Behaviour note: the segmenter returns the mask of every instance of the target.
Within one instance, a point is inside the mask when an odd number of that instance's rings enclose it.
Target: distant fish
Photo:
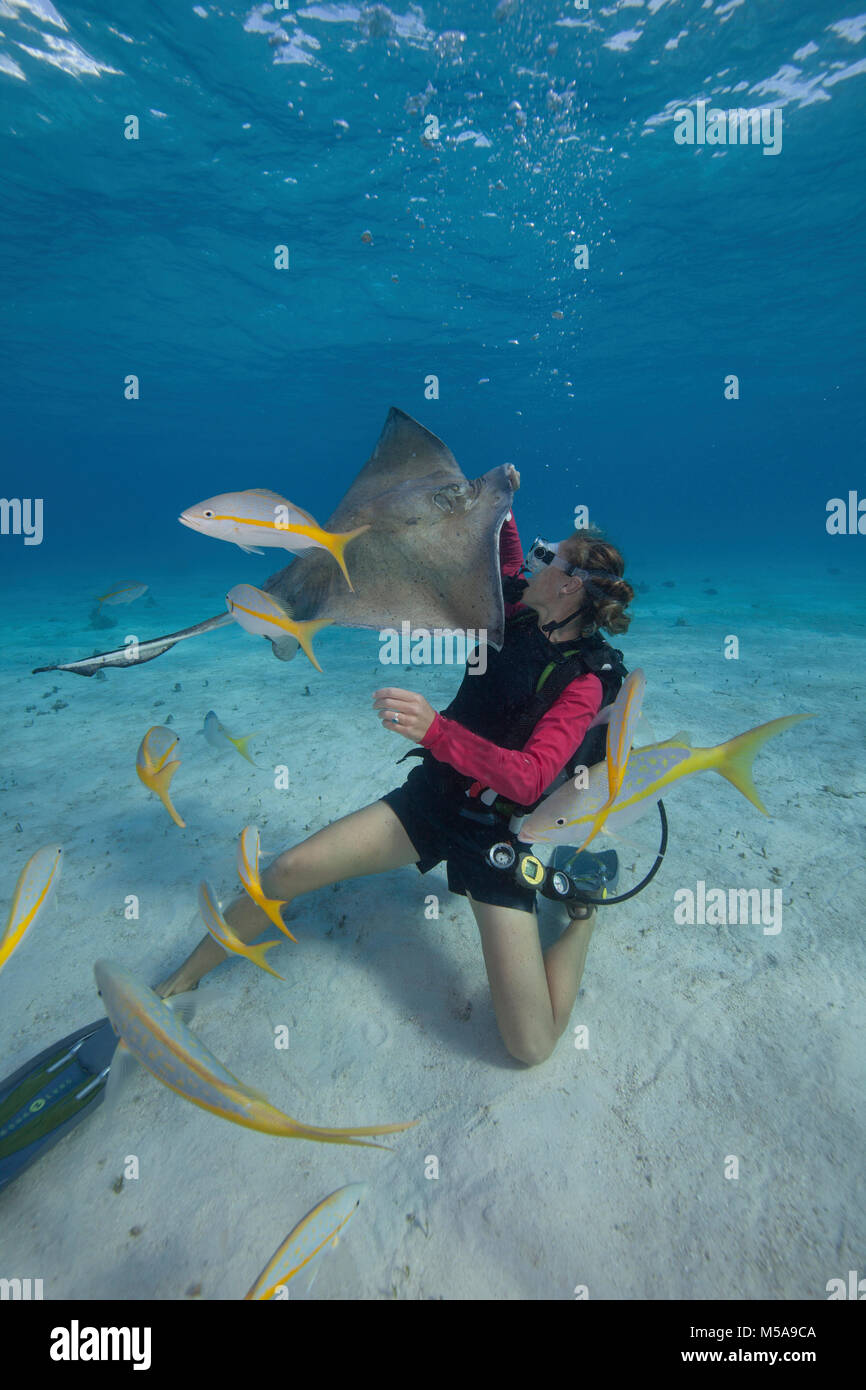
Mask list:
[[[266,489],[254,489],[215,496],[183,512],[179,518],[181,523],[201,533],[234,543],[249,553],[262,554],[258,546],[278,547],[297,554],[314,547],[328,550],[340,566],[348,584],[352,588],[344,558],[344,551],[349,542],[370,529],[368,524],[346,533],[332,533],[321,529],[314,518],[278,494]]]
[[[274,1254],[243,1300],[267,1301],[274,1298],[277,1292],[330,1245],[336,1246],[340,1234],[359,1206],[367,1192],[367,1184],[359,1183],[341,1188],[314,1207],[290,1233]]]
[[[97,596],[99,603],[112,606],[130,603],[143,595],[148,589],[148,584],[131,583],[121,585],[103,595]]]
[[[266,896],[262,887],[259,869],[260,845],[260,837],[258,829],[253,826],[246,826],[239,839],[237,854],[237,865],[238,875],[246,892],[276,926],[293,941],[298,941],[286,927],[280,913],[280,908],[286,905],[286,900],[271,899]]]
[[[285,639],[286,633],[298,641],[311,662],[318,671],[322,670],[313,652],[312,639],[320,629],[332,623],[333,619],[324,619],[301,622],[295,622],[281,603],[271,595],[248,584],[240,584],[233,587],[226,595],[226,603],[230,613],[245,631],[275,640]]]
[[[60,878],[62,861],[62,846],[48,845],[41,848],[32,855],[23,868],[17,882],[7,923],[0,941],[0,970],[6,964],[27,931],[42,913],[55,891]]]
[[[236,737],[231,735],[220,721],[214,711],[210,710],[205,718],[202,731],[208,743],[219,751],[225,751],[227,743],[233,745],[240,754],[255,767],[256,765],[247,748],[249,741],[257,736],[254,732],[244,736]]]
[[[304,1125],[274,1107],[262,1093],[246,1085],[233,1076],[163,1000],[119,965],[100,959],[94,966],[95,980],[113,1028],[121,1040],[120,1052],[127,1051],[164,1084],[195,1105],[242,1126],[273,1135],[373,1147],[388,1147],[369,1143],[355,1136],[393,1134],[418,1122],[356,1128],[321,1128]]]
[[[281,980],[285,978],[273,969],[264,958],[267,950],[282,943],[278,941],[271,941],[252,946],[248,945],[241,940],[225,920],[220,912],[218,902],[212,890],[207,883],[202,882],[199,887],[198,899],[200,914],[209,933],[223,949],[246,958]]]
[[[178,736],[166,726],[154,726],[145,734],[137,753],[136,768],[139,778],[146,787],[157,795],[176,824],[185,828],[185,823],[174,808],[169,795],[169,787],[175,773],[181,764],[179,759],[168,761],[178,742]]]
[[[812,714],[797,714],[770,721],[727,742],[711,748],[691,748],[687,735],[679,734],[664,742],[651,744],[634,751],[629,759],[623,783],[607,818],[604,830],[615,831],[635,821],[651,810],[663,788],[686,776],[706,770],[714,770],[731,782],[762,813],[769,814],[760,799],[752,777],[752,761],[764,743]],[[553,792],[530,813],[517,834],[523,843],[576,844],[578,836],[591,825],[610,792],[606,764],[602,762],[590,767],[587,788],[576,790],[572,779]]]

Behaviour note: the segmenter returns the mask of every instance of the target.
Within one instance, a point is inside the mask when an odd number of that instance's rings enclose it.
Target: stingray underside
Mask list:
[[[343,626],[378,629],[396,627],[406,620],[418,628],[485,629],[490,643],[502,645],[504,616],[499,559],[499,532],[512,504],[512,490],[504,465],[469,483],[449,449],[441,440],[399,409],[392,408],[373,454],[325,526],[330,532],[346,532],[367,524],[371,528],[348,545],[345,558],[355,591],[350,590],[332,556],[322,549],[308,551],[271,577],[263,587],[286,605],[295,620],[303,621],[325,617]]]

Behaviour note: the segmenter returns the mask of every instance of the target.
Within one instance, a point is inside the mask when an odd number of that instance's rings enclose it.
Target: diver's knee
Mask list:
[[[262,876],[262,885],[268,895],[277,898],[286,898],[290,895],[288,891],[294,880],[295,886],[304,864],[303,843],[281,852],[267,868]]]

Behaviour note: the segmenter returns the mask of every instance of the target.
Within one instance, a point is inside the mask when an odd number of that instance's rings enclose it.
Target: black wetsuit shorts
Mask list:
[[[459,799],[442,793],[423,765],[412,769],[405,783],[380,798],[395,812],[419,856],[417,868],[423,875],[442,861],[446,860],[448,889],[453,893],[466,895],[467,891],[478,902],[532,912],[535,905],[535,891],[515,882],[513,871],[494,868],[486,861],[487,852],[494,843],[508,840],[518,853],[525,848],[508,829],[508,822],[477,801],[466,809],[485,818],[479,821],[463,814]]]

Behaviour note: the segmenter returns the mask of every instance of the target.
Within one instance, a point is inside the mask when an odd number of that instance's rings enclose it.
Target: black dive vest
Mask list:
[[[506,620],[502,650],[487,647],[487,668],[484,674],[473,674],[469,667],[455,697],[442,714],[498,746],[511,749],[523,748],[539,721],[573,679],[590,672],[597,676],[603,687],[602,707],[614,700],[627,673],[621,654],[598,635],[552,644],[539,628],[535,611],[527,611]],[[460,798],[465,806],[465,791],[477,780],[437,761],[427,749],[414,749],[404,756],[422,755],[428,776],[443,795]],[[568,761],[561,775],[544,791],[545,796],[580,764],[588,766],[604,759],[606,751],[606,725],[589,730]],[[502,814],[525,814],[531,809],[499,798],[495,806]]]

